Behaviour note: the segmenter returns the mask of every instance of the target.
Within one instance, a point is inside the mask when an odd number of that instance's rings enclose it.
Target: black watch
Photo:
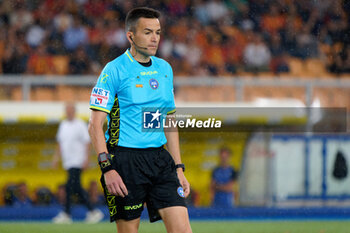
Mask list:
[[[175,169],[182,168],[183,172],[185,172],[185,165],[183,164],[176,164],[175,167]]]
[[[98,161],[100,168],[102,172],[102,174],[103,174],[111,170],[113,170],[111,155],[107,153],[103,152],[99,154],[98,155]]]

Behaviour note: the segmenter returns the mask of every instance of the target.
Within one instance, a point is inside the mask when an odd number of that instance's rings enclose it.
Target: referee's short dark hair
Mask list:
[[[126,17],[125,26],[125,30],[128,31],[133,31],[134,33],[136,25],[139,18],[157,18],[157,20],[160,16],[161,15],[160,12],[154,9],[146,7],[137,7],[139,8],[135,8],[129,11]]]

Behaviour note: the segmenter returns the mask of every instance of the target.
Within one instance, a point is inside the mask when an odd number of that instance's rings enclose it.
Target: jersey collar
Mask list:
[[[125,52],[125,53],[131,62],[134,62],[134,59],[129,50],[128,48]],[[153,63],[153,60],[152,55],[150,58],[152,61]]]

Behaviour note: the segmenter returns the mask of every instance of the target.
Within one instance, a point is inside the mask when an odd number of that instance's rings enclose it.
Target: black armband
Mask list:
[[[111,155],[107,153],[103,152],[98,155],[98,161],[100,168],[102,172],[102,174],[103,174],[111,170],[113,170],[112,161]]]

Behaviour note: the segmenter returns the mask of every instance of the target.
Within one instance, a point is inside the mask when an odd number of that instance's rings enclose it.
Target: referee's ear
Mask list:
[[[133,34],[131,31],[128,31],[126,34],[126,36],[130,44],[133,44],[133,38],[132,40]]]

